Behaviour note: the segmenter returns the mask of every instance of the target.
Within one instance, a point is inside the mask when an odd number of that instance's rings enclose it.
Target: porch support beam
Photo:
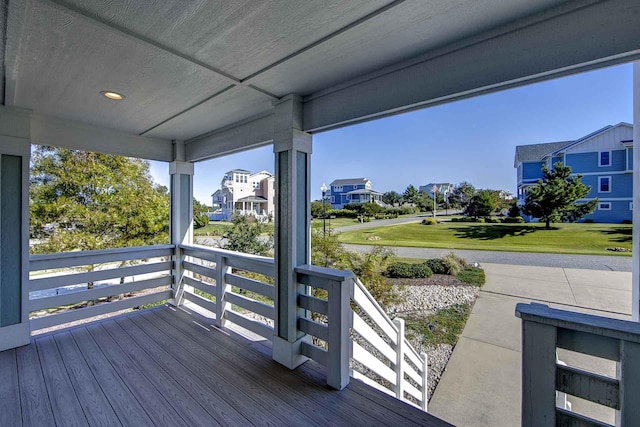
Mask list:
[[[33,114],[30,125],[31,138],[32,144],[54,146],[80,150],[133,157],[143,159],[169,162],[173,160],[173,152],[172,141],[163,139],[147,137],[115,131],[111,129],[87,125],[43,115]]]
[[[174,141],[174,161],[170,163],[171,187],[170,232],[171,244],[176,246],[174,253],[172,274],[173,278],[173,293],[174,297],[172,303],[177,306],[182,302],[183,285],[183,276],[185,272],[182,266],[184,255],[179,246],[180,244],[193,244],[193,182],[194,166],[192,162],[185,161],[184,143],[180,141]]]
[[[640,61],[633,63],[633,117],[634,121],[633,136],[633,205],[632,219],[633,223],[632,264],[632,319],[637,322],[640,321]]]
[[[558,77],[631,61],[640,58],[640,28],[637,24],[637,17],[640,13],[640,3],[626,0],[595,1],[591,0],[573,1],[453,44],[345,83],[329,88],[305,98],[303,131],[315,132],[480,95]]]
[[[273,136],[275,159],[276,187],[275,242],[276,283],[275,302],[276,314],[273,345],[273,359],[292,370],[307,360],[300,352],[300,344],[309,338],[297,328],[297,319],[304,316],[304,310],[298,308],[297,299],[298,294],[307,294],[306,286],[299,284],[294,270],[298,266],[310,263],[310,160],[312,140],[311,135],[301,131],[302,119],[302,105],[300,97],[289,95],[275,105],[274,130]]]
[[[0,278],[0,351],[25,345],[30,342],[30,329],[28,303],[29,295],[27,286],[29,277],[29,187],[30,137],[29,130],[30,112],[20,109],[2,107],[0,111]]]
[[[245,150],[268,145],[273,142],[274,124],[274,115],[270,113],[268,114],[248,119],[208,134],[203,135],[186,141],[186,161],[199,161],[222,156]]]

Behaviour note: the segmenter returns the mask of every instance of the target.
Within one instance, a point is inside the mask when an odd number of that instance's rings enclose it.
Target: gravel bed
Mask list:
[[[448,307],[459,304],[473,304],[481,291],[478,287],[463,284],[454,277],[445,275],[435,275],[426,279],[392,279],[393,283],[399,287],[399,293],[404,301],[388,308],[390,318],[399,317],[407,317],[412,314],[429,315]],[[418,353],[426,353],[428,362],[428,395],[430,399],[445,369],[454,347],[448,344],[442,344],[435,346],[424,346],[418,336],[408,340]]]

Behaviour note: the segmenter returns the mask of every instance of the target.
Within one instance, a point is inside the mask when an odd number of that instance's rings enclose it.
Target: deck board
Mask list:
[[[84,338],[77,342],[74,336],[71,332],[63,332],[55,335],[58,341],[58,335],[63,337],[67,335],[71,338],[81,353],[89,369],[105,395],[110,405],[123,425],[141,427],[152,426],[156,425],[146,412],[135,396],[120,377],[116,370],[107,359],[103,352],[85,331],[75,331],[76,337]],[[78,346],[79,342],[83,347]]]
[[[341,392],[327,388],[324,368],[310,361],[292,372],[272,360],[269,345],[244,339],[232,332],[211,327],[211,320],[182,309],[163,306],[38,336],[31,345],[0,353],[0,394],[4,400],[0,404],[0,425],[24,426],[59,425],[132,425],[138,427],[157,425],[185,426],[246,425],[364,426],[403,425],[444,426],[448,424],[355,381]]]
[[[298,369],[299,378],[292,372],[267,357],[256,352],[241,352],[243,344],[232,340],[225,340],[218,348],[218,353],[225,354],[237,358],[238,352],[248,363],[241,365],[249,368],[246,374],[254,377],[255,381],[266,381],[256,374],[260,372],[270,377],[269,384],[279,384],[278,392],[289,396],[297,405],[314,414],[324,423],[330,423],[337,419],[345,419],[357,420],[364,425],[378,425],[382,422],[385,426],[397,421],[397,417],[388,418],[386,412],[378,414],[378,407],[367,400],[360,399],[347,388],[339,393],[328,388],[325,383],[325,377],[310,377],[304,370]],[[185,333],[197,339],[204,344],[211,342],[211,334],[223,333],[215,329],[206,330],[193,324],[181,322],[175,325]],[[179,309],[175,314],[167,312],[154,312],[153,314],[163,318],[167,323],[171,321],[173,316],[178,316],[188,321],[188,315]],[[404,425],[416,425],[414,420],[404,419]],[[229,352],[222,353],[221,345]],[[193,312],[190,317],[198,317]]]
[[[55,335],[54,338],[70,380],[71,383],[89,424],[93,426],[102,426],[106,427],[122,425],[120,421],[90,369],[81,353],[70,334],[67,332]]]
[[[88,426],[88,423],[64,365],[52,335],[36,341],[36,344],[44,378],[55,420],[57,425],[80,426]]]
[[[161,329],[142,315],[129,318],[148,335],[162,345],[195,375],[206,380],[210,387],[215,388],[230,405],[243,406],[250,399],[254,400],[256,405],[245,408],[244,414],[250,421],[262,425],[276,425],[300,423],[307,425],[316,425],[316,422],[294,406],[277,397],[265,384],[253,382],[242,375],[234,375],[231,381],[217,369],[210,369],[216,366],[223,366],[225,362],[178,330],[169,325],[165,326]],[[179,345],[170,346],[172,342]]]
[[[102,341],[94,340],[94,335],[90,333],[89,328],[94,326],[87,326],[89,327],[75,330],[72,333],[76,342],[82,343],[83,347],[85,340],[89,342],[94,341],[97,346],[101,349],[104,355],[120,378],[132,392],[140,404],[144,407],[147,414],[152,420],[154,425],[161,425],[164,423],[174,423],[177,425],[186,427],[188,424],[173,408],[161,393],[157,390],[124,353],[110,337]]]
[[[14,349],[0,352],[0,414],[2,414],[3,420],[6,419],[6,425],[18,426],[22,425],[22,419],[20,411],[20,392],[18,378],[18,373],[16,357],[16,353]]]
[[[185,398],[180,398],[182,410],[189,412],[189,416],[194,416],[189,421],[198,424],[208,423],[222,425],[247,424],[247,419],[238,411],[206,387],[202,381],[189,373],[187,369],[176,369],[180,364],[157,344],[143,334],[137,334],[137,340],[128,335],[136,329],[135,325],[130,327],[131,331],[126,330],[114,320],[102,325],[132,358],[138,357],[142,360],[149,358],[153,359],[157,365],[145,367],[150,372],[163,372],[167,373],[161,380],[164,384],[171,382]],[[122,323],[128,319],[121,319]]]
[[[17,362],[19,378],[20,390],[22,420],[23,426],[48,426],[55,425],[53,414],[49,400],[36,347],[33,344],[16,349]]]

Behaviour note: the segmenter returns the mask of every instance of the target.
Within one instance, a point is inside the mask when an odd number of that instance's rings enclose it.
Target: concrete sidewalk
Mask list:
[[[630,320],[631,316],[631,273],[497,264],[483,264],[487,277],[487,283],[483,288],[439,384],[429,404],[429,412],[457,426],[520,426],[521,367],[521,322],[515,315],[515,305],[520,302],[541,302],[556,308]],[[594,369],[604,375],[615,375],[615,363],[592,359],[572,353],[559,351],[560,359],[574,366]],[[570,397],[574,410],[582,410],[606,422],[613,423],[613,411],[602,410],[598,407]]]

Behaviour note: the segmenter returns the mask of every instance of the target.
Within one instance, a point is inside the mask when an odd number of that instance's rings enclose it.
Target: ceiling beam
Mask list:
[[[209,134],[205,135],[186,141],[186,161],[201,161],[267,145],[273,142],[274,124],[274,117],[271,112],[270,114],[252,118],[221,129]]]
[[[640,29],[637,18],[640,14],[640,3],[627,0],[610,0],[604,2],[586,0],[573,2],[457,44],[444,50],[437,51],[396,67],[378,72],[315,94],[305,99],[304,109],[303,130],[311,132],[321,131],[434,105],[440,104],[544,80],[626,62],[640,58]]]
[[[87,151],[119,155],[149,160],[155,160],[168,162],[173,161],[173,141],[156,138],[152,138],[119,132],[109,129],[87,125],[38,114],[32,114],[30,129],[31,140],[32,144],[54,146]]]

